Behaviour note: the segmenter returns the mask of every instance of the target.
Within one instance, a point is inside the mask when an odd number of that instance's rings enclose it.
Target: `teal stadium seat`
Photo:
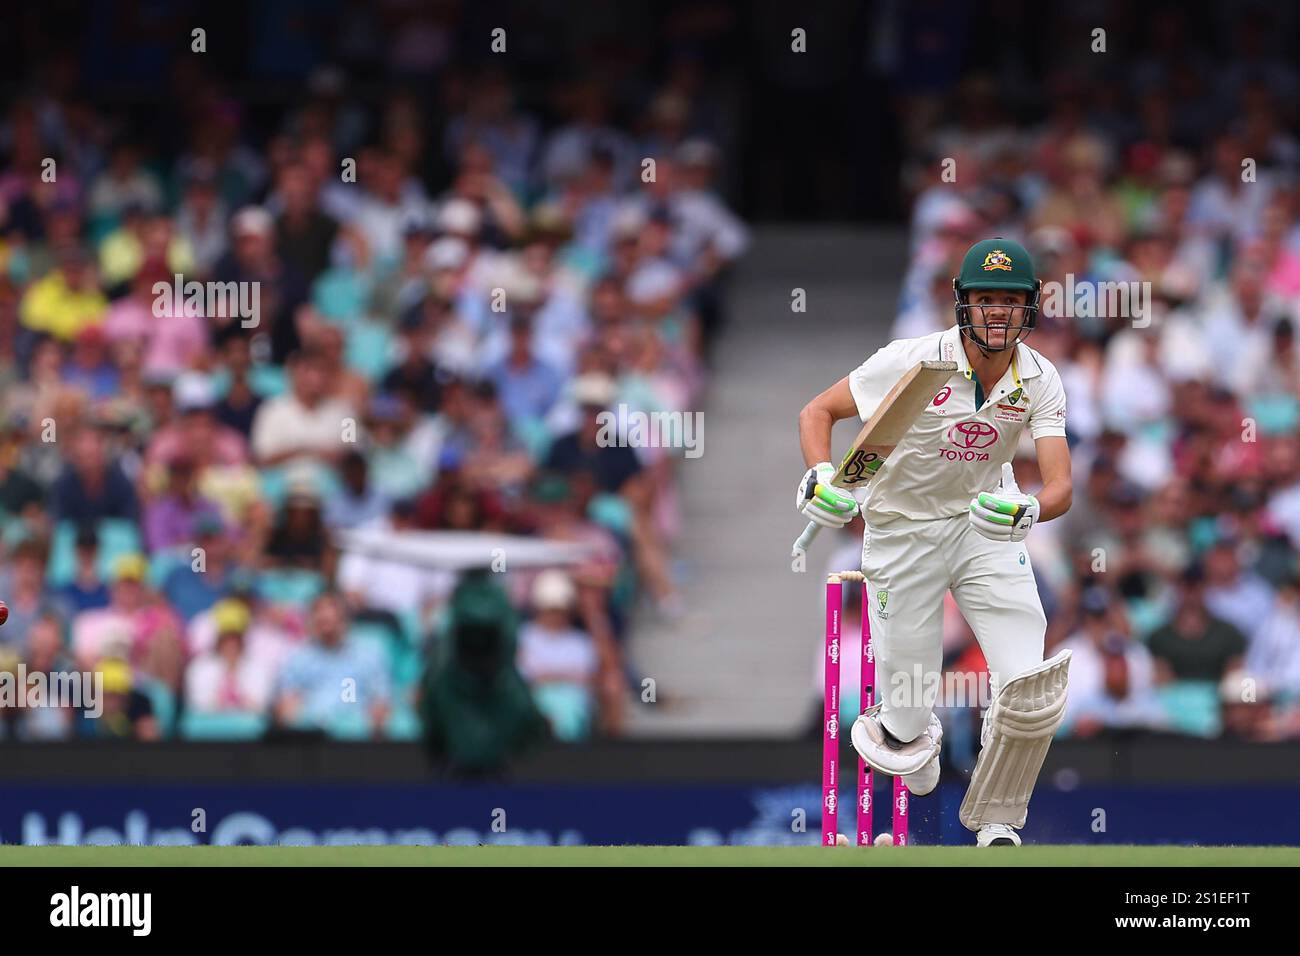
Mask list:
[[[170,573],[177,567],[188,566],[193,562],[189,550],[185,549],[167,549],[153,553],[149,559],[149,569],[146,582],[153,588],[160,588]]]
[[[320,275],[313,284],[312,293],[313,304],[323,317],[336,324],[348,324],[358,319],[363,315],[372,291],[370,283],[360,274],[347,269],[331,268]]]
[[[139,531],[135,524],[125,519],[102,519],[97,526],[99,541],[98,570],[103,580],[111,581],[114,562],[122,555],[143,552],[143,545]],[[57,523],[53,531],[46,575],[48,583],[53,587],[58,587],[73,581],[76,569],[75,541],[77,534],[76,522],[64,521]]]
[[[179,736],[188,740],[207,740],[240,741],[256,740],[264,734],[269,724],[268,716],[262,714],[239,712],[203,712],[187,711],[181,715],[179,723]]]
[[[528,417],[517,420],[512,423],[514,435],[524,447],[529,456],[534,462],[544,461],[554,439],[544,421],[537,418]]]
[[[422,727],[418,714],[405,698],[394,701],[394,706],[385,728],[387,736],[392,739],[409,741],[419,739],[422,732]]]
[[[174,693],[165,685],[149,677],[136,676],[135,688],[147,697],[152,705],[154,716],[159,726],[163,739],[173,738],[176,729],[177,703]]]
[[[590,735],[592,719],[592,700],[588,689],[579,685],[560,683],[552,683],[533,687],[533,697],[538,707],[546,717],[556,738],[566,742],[573,742],[585,739]]]
[[[633,513],[626,500],[617,494],[599,493],[592,497],[587,509],[587,518],[621,536],[631,535],[633,520]]]
[[[285,467],[272,467],[259,470],[260,489],[262,498],[276,510],[282,507],[288,495],[290,473]],[[306,465],[296,464],[293,469],[295,475],[309,474],[314,489],[322,502],[339,493],[341,487],[338,476],[332,468],[319,464]]]
[[[381,379],[393,365],[394,340],[390,329],[382,323],[363,321],[350,326],[347,331],[346,346],[346,365],[373,383]]]
[[[306,606],[325,589],[325,582],[322,575],[313,571],[302,569],[267,569],[256,576],[256,589],[259,597],[270,603]]]
[[[1220,706],[1217,683],[1204,681],[1176,681],[1157,688],[1158,699],[1169,721],[1169,728],[1177,733],[1207,738],[1217,736],[1221,729]]]
[[[1247,414],[1256,421],[1260,432],[1265,435],[1282,435],[1294,433],[1300,423],[1300,399],[1290,395],[1280,394],[1256,397],[1246,401]]]

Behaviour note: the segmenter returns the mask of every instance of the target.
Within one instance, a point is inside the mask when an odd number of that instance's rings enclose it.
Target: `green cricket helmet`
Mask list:
[[[977,241],[964,255],[959,274],[953,281],[957,323],[962,332],[969,335],[984,352],[1001,351],[1012,347],[1035,327],[1041,295],[1041,282],[1036,276],[1032,259],[1027,250],[1019,243],[1003,237]],[[991,349],[987,344],[987,338],[977,334],[970,313],[970,293],[976,290],[1018,290],[1026,292],[1026,305],[1010,307],[1023,311],[1023,321],[1015,339],[998,349]],[[980,331],[987,331],[987,325],[980,325]]]

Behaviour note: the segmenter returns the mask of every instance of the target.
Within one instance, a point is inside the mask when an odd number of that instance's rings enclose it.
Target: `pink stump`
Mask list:
[[[864,712],[874,704],[875,665],[874,652],[871,640],[869,616],[869,588],[865,579],[862,584],[861,635],[860,712]],[[873,840],[873,771],[859,756],[858,763],[857,804],[858,808],[858,832],[857,845],[870,846]]]
[[[906,846],[909,841],[909,828],[908,815],[910,799],[910,795],[906,785],[901,777],[894,777],[893,782],[893,843],[897,846]]]
[[[826,590],[826,616],[824,670],[825,687],[824,694],[822,804],[821,813],[822,845],[836,846],[838,833],[839,739],[839,711],[842,587],[837,576],[828,580]]]

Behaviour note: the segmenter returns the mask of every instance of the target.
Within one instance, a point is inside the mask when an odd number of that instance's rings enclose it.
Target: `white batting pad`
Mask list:
[[[1049,660],[1011,679],[998,693],[986,717],[981,750],[966,794],[959,811],[959,819],[966,828],[976,832],[983,825],[997,823],[1019,828],[1024,826],[1029,801],[1053,736],[1063,719],[1067,693],[1070,650],[1063,650]]]

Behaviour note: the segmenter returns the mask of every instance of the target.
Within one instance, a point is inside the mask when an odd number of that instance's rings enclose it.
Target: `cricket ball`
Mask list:
[[[9,614],[9,610],[6,604],[2,601],[0,601],[0,625],[3,625],[7,621]]]

